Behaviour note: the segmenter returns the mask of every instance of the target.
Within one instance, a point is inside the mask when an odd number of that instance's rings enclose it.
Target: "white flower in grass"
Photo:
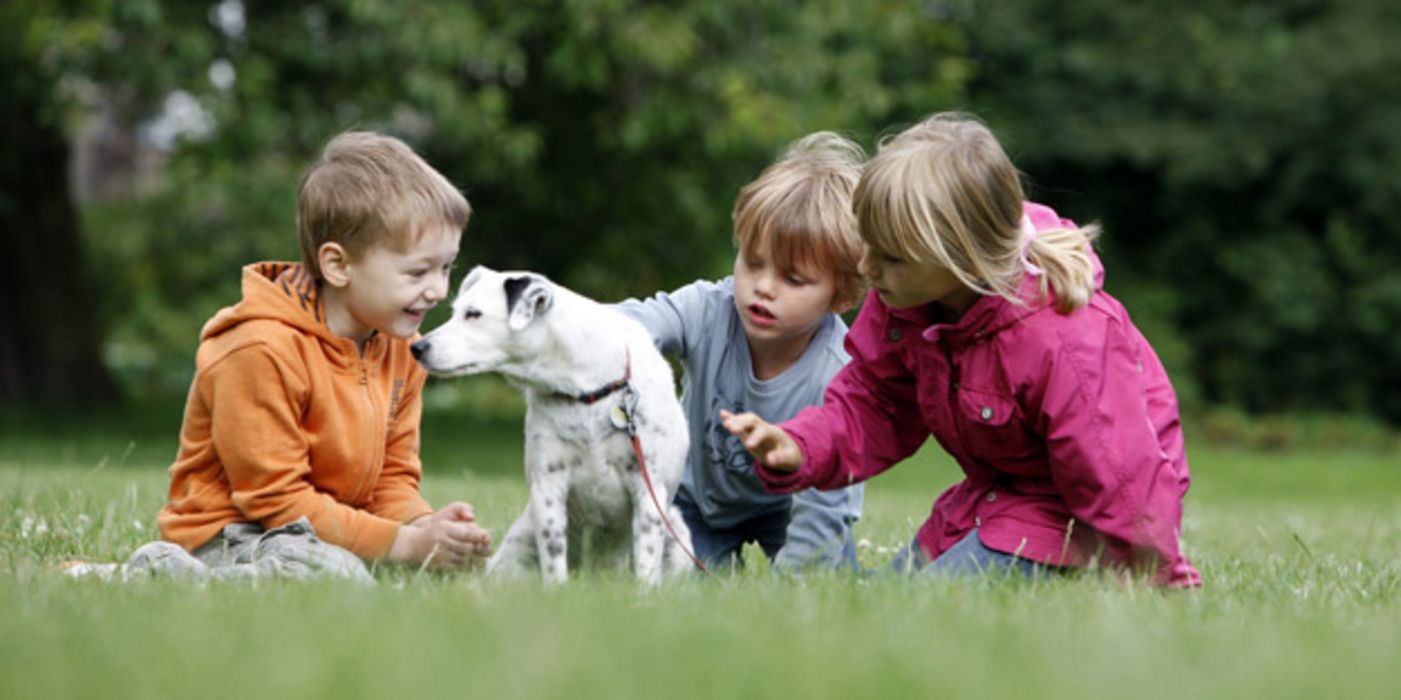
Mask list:
[[[902,547],[898,544],[890,546],[877,545],[867,538],[863,538],[857,541],[857,549],[866,550],[873,550],[878,554],[890,554],[897,551]]]
[[[31,516],[26,516],[21,523],[21,539],[28,539],[32,536],[39,537],[48,533],[49,529],[47,522],[44,518],[38,518],[37,520]]]

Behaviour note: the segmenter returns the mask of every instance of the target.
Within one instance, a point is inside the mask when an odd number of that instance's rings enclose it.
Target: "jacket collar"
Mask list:
[[[1018,292],[1025,304],[1016,304],[998,295],[986,295],[979,297],[956,321],[950,321],[941,307],[936,303],[909,309],[892,309],[886,306],[872,290],[865,304],[875,304],[883,313],[885,334],[916,332],[930,342],[943,342],[959,347],[968,345],[1016,324],[1025,318],[1048,308],[1051,300],[1039,298],[1039,279],[1027,275],[1023,280]]]

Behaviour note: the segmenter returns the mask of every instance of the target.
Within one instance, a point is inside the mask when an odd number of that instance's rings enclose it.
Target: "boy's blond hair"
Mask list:
[[[350,131],[333,138],[325,147],[319,160],[306,171],[299,186],[297,226],[304,264],[317,279],[321,278],[317,251],[327,242],[339,243],[354,259],[373,245],[387,245],[401,250],[425,231],[442,226],[463,230],[472,211],[463,194],[400,139],[371,132]]]
[[[862,246],[852,205],[852,194],[860,177],[865,154],[857,144],[833,132],[824,131],[811,134],[791,144],[779,159],[741,190],[732,213],[735,245],[743,255],[767,249],[775,264],[790,269],[831,269],[835,280],[834,307],[855,303],[863,290],[863,284],[858,268]]]
[[[1090,245],[1099,232],[1098,226],[1044,230],[1029,236],[1022,229],[1024,194],[1020,175],[990,130],[972,115],[941,112],[881,143],[878,153],[868,163],[853,198],[862,236],[873,248],[923,264],[936,263],[952,272],[964,285],[983,294],[995,294],[1022,305],[1018,289],[1028,264],[1039,268],[1042,298],[1054,288],[1057,310],[1065,314],[1087,303],[1094,290]]]

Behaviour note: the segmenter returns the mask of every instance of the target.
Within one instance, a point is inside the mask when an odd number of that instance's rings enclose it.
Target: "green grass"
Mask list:
[[[70,557],[118,560],[149,538],[164,492],[179,410],[6,421],[0,428],[0,698],[103,697],[682,697],[1393,698],[1401,695],[1401,457],[1376,452],[1245,452],[1192,447],[1195,487],[1187,504],[1186,545],[1207,582],[1201,591],[1174,594],[1092,576],[1034,581],[935,581],[811,576],[797,581],[772,575],[760,561],[738,574],[684,581],[648,592],[626,579],[591,571],[561,589],[545,590],[536,584],[383,568],[373,590],[331,583],[186,584],[156,581],[124,586],[62,579],[51,568]],[[518,424],[430,414],[425,430],[425,493],[433,503],[462,497],[476,504],[481,520],[499,534],[523,505]],[[878,566],[909,538],[955,470],[934,448],[870,483],[860,534],[865,563]]]

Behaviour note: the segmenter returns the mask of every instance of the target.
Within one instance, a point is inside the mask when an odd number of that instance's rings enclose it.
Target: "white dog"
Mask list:
[[[478,266],[465,277],[452,304],[453,317],[411,346],[415,357],[432,373],[453,376],[497,371],[524,390],[527,401],[525,471],[530,488],[529,502],[486,565],[488,574],[514,574],[538,567],[545,583],[562,583],[579,563],[582,548],[618,569],[630,565],[638,579],[649,584],[690,568],[688,530],[671,501],[684,470],[689,438],[683,412],[675,394],[672,372],[644,327],[626,316],[529,272],[500,272]],[[668,534],[634,455],[632,432],[638,437],[656,498],[680,542]]]

